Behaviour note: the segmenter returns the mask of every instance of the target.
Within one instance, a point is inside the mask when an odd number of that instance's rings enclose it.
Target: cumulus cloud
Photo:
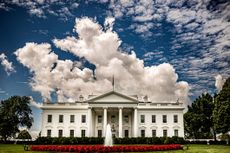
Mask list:
[[[50,98],[50,92],[54,90],[51,84],[53,84],[52,79],[51,73],[50,72],[55,62],[57,62],[58,57],[55,53],[51,52],[50,44],[44,43],[45,44],[27,43],[26,44],[23,48],[18,49],[15,53],[15,56],[16,54],[18,60],[25,66],[29,68],[29,69],[33,74],[34,75],[31,82],[30,83],[34,90],[36,91],[40,91],[42,96],[48,98]]]
[[[72,60],[60,60],[56,54],[51,49],[49,43],[40,44],[32,43],[28,43],[23,47],[19,49],[15,52],[18,60],[24,65],[29,68],[33,75],[31,83],[33,90],[40,92],[44,98],[50,98],[51,92],[56,92],[59,101],[65,102],[78,100],[79,94],[87,95],[92,93],[99,94],[112,90],[112,76],[114,75],[116,81],[115,90],[127,94],[147,95],[153,101],[175,101],[179,98],[184,101],[187,101],[188,96],[189,86],[187,82],[181,81],[178,82],[178,77],[172,65],[165,63],[158,65],[148,66],[144,66],[144,61],[136,57],[134,50],[129,54],[125,53],[120,47],[122,42],[116,32],[112,30],[114,19],[109,18],[105,20],[104,28],[94,20],[86,17],[80,19],[76,19],[76,23],[74,29],[79,36],[69,36],[63,39],[54,39],[53,41],[56,47],[64,51],[69,52],[78,57],[82,58],[95,65],[95,70],[77,67]]]
[[[215,77],[215,87],[216,87],[218,91],[222,90],[222,88],[226,80],[219,74]]]
[[[30,99],[31,97],[30,104],[30,105],[34,107],[39,108],[43,105],[40,103],[35,102],[31,96]]]
[[[12,62],[9,62],[5,54],[3,53],[1,53],[0,56],[0,60],[1,64],[8,75],[9,75],[14,72],[15,72],[15,70],[12,64]]]

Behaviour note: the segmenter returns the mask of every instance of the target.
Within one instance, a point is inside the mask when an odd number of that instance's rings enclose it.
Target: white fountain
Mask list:
[[[110,124],[107,124],[106,130],[105,133],[105,137],[104,146],[113,146],[112,133]]]

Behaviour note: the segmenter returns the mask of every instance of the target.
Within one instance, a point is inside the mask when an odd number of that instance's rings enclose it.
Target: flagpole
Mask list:
[[[113,74],[112,86],[113,84],[113,92],[115,88],[115,83],[114,76]]]

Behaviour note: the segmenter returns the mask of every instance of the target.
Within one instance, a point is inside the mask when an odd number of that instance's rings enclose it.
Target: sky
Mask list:
[[[186,104],[190,103],[201,94],[207,92],[213,95],[221,89],[224,82],[230,75],[230,2],[226,0],[180,0],[144,0],[140,1],[116,0],[86,0],[82,1],[66,0],[65,2],[56,0],[36,0],[32,1],[18,0],[2,0],[0,6],[0,100],[6,99],[13,95],[28,96],[32,98],[31,106],[35,120],[32,130],[39,131],[40,127],[41,113],[39,107],[43,101],[75,102],[81,94],[85,97],[90,94],[101,94],[112,90],[112,78],[115,77],[115,90],[130,95],[136,94],[140,97],[147,95],[150,101],[164,102],[180,100]]]

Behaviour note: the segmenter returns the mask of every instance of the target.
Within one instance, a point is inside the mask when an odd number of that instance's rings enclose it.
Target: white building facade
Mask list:
[[[41,136],[60,137],[104,137],[107,124],[111,125],[113,136],[121,138],[126,137],[159,137],[166,136],[170,137],[175,136],[184,137],[183,111],[184,109],[183,103],[176,102],[164,103],[149,102],[147,99],[139,101],[137,97],[128,96],[118,92],[112,91],[98,96],[92,96],[85,100],[81,96],[79,101],[72,103],[44,103],[42,107],[43,112],[42,115],[42,127]]]

